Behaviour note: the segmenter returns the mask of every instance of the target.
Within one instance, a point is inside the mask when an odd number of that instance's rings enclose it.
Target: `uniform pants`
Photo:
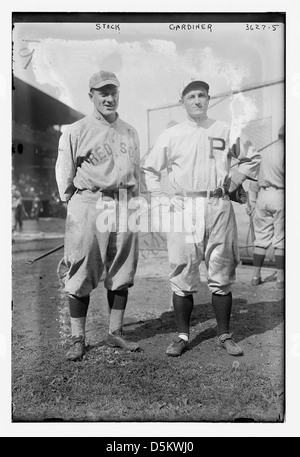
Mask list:
[[[284,227],[284,190],[271,187],[265,189],[261,188],[259,192],[255,208],[255,211],[253,220],[255,231],[255,237],[254,246],[267,249],[272,245],[274,249],[284,249],[285,236]]]
[[[239,262],[238,237],[234,210],[228,196],[221,198],[213,198],[209,199],[198,197],[194,201],[194,209],[196,206],[197,216],[194,230],[177,232],[175,224],[173,230],[167,234],[168,252],[170,268],[170,278],[172,291],[179,295],[184,296],[198,292],[200,277],[199,268],[203,257],[207,270],[207,284],[212,293],[226,296],[231,290],[231,286],[236,280],[236,268]]]
[[[138,234],[130,231],[118,231],[113,228],[102,233],[97,226],[97,219],[103,209],[97,208],[97,201],[99,197],[99,193],[94,194],[88,190],[74,194],[68,204],[65,234],[65,240],[64,261],[67,268],[67,273],[65,277],[65,289],[68,294],[82,297],[90,294],[92,290],[96,288],[104,271],[105,273],[104,286],[110,290],[126,290],[133,285],[138,259]]]

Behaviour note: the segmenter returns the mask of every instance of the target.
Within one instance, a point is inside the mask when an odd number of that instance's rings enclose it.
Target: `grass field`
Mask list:
[[[49,345],[38,352],[32,352],[29,360],[30,372],[16,368],[13,373],[14,382],[13,393],[13,413],[14,421],[141,421],[214,421],[236,422],[243,421],[281,422],[283,418],[283,403],[284,397],[279,385],[270,383],[269,377],[258,372],[256,365],[242,366],[234,360],[231,367],[224,367],[212,362],[204,366],[198,362],[171,359],[162,360],[149,357],[142,353],[120,355],[118,351],[102,346],[89,350],[84,361],[76,363],[67,363],[62,355],[57,353],[57,345]],[[24,347],[23,351],[31,349]]]
[[[131,291],[125,319],[125,330],[129,339],[140,342],[142,350],[136,353],[128,353],[105,346],[107,323],[105,291],[101,282],[91,298],[87,324],[88,351],[81,362],[68,362],[65,357],[69,342],[70,327],[67,302],[61,291],[56,271],[61,252],[56,253],[32,265],[25,264],[29,253],[21,252],[14,257],[14,295],[12,345],[12,422],[19,422],[98,422],[265,422],[274,423],[283,421],[285,408],[284,365],[284,292],[276,289],[274,282],[267,282],[255,289],[250,285],[251,267],[238,267],[238,280],[233,291],[234,300],[232,326],[236,340],[245,349],[245,356],[236,359],[217,347],[215,321],[206,284],[195,298],[195,305],[191,320],[191,342],[188,350],[179,358],[168,358],[165,354],[166,348],[177,331],[171,307],[166,254],[158,252],[140,259],[135,285]],[[273,272],[266,268],[263,272],[264,276]]]

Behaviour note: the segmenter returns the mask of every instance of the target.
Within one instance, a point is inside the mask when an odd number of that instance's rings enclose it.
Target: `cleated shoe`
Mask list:
[[[276,284],[276,288],[279,289],[283,289],[285,284],[285,282],[283,281],[279,281],[277,280]]]
[[[138,343],[132,342],[127,341],[124,337],[121,331],[117,331],[113,333],[108,333],[108,336],[106,341],[108,346],[113,347],[119,347],[128,351],[137,351],[140,347]]]
[[[262,280],[261,277],[253,277],[251,281],[251,285],[254,286],[258,286],[256,285],[262,284]]]
[[[85,344],[84,337],[82,336],[78,336],[74,337],[73,335],[72,339],[72,343],[70,348],[66,356],[68,360],[72,360],[73,361],[82,359],[85,353]]]
[[[180,356],[186,350],[187,346],[187,342],[181,338],[179,336],[174,342],[169,345],[166,351],[166,354],[169,356],[175,357]]]
[[[225,333],[227,334],[222,334],[218,339],[220,347],[221,347],[225,349],[229,355],[238,356],[242,356],[244,353],[240,346],[236,344],[232,338],[232,334]]]

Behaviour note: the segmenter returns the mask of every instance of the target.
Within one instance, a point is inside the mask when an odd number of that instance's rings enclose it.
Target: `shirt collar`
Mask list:
[[[117,122],[119,117],[118,113],[116,113],[116,118],[114,122],[112,123],[107,122],[103,116],[95,109],[94,110],[92,116],[96,119],[98,120],[105,125],[109,126],[113,125]]]
[[[209,119],[207,116],[205,118],[198,122],[195,121],[190,118],[187,118],[187,124],[193,127],[203,127],[207,126]]]

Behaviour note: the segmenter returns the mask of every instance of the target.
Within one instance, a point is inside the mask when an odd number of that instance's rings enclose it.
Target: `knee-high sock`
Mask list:
[[[128,297],[128,290],[119,291],[115,291],[107,290],[107,297],[110,311],[109,328],[109,333],[113,333],[118,330],[122,330],[125,311],[127,303]]]
[[[256,278],[260,277],[261,273],[261,269],[263,265],[266,253],[266,250],[263,248],[256,247],[254,248],[253,257],[253,277],[257,277]]]
[[[71,324],[71,330],[72,336],[81,336],[85,337],[85,330],[86,318],[90,299],[90,295],[83,297],[78,297],[73,295],[69,295],[69,304]]]
[[[194,301],[193,300],[193,295],[191,294],[187,296],[180,296],[173,293],[173,304],[175,317],[177,325],[177,330],[179,335],[186,336],[188,340],[189,334],[189,328],[190,318],[193,308]]]
[[[226,295],[222,295],[212,294],[212,305],[215,312],[216,319],[217,323],[217,332],[218,336],[219,336],[225,333],[229,333],[229,328],[231,312],[232,304],[232,292]]]
[[[275,257],[275,262],[277,273],[277,281],[284,281],[284,264],[285,260],[284,255],[284,250],[282,249],[275,249],[275,253],[274,251]]]

